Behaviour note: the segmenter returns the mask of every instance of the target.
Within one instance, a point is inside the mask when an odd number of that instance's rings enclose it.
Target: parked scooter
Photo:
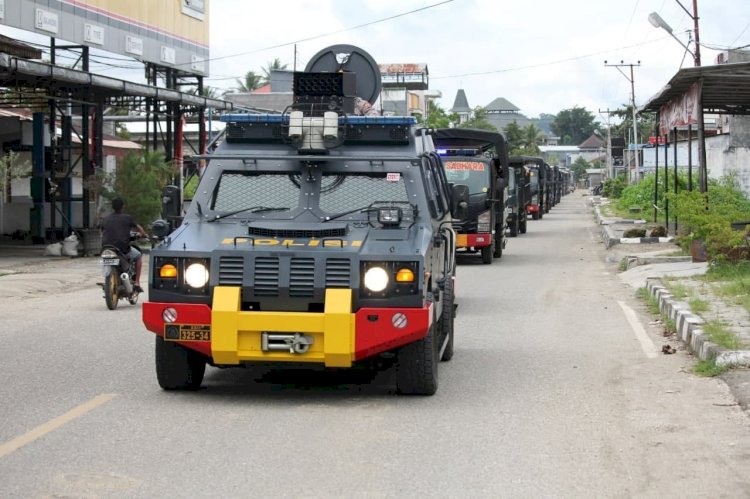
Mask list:
[[[103,288],[105,301],[109,310],[116,310],[119,300],[126,299],[131,305],[135,305],[138,300],[139,292],[135,290],[135,282],[136,262],[132,261],[125,255],[115,247],[107,245],[103,247],[101,254],[101,261],[104,278]],[[138,246],[132,243],[138,236],[138,232],[131,232],[130,237],[132,246],[142,252]]]

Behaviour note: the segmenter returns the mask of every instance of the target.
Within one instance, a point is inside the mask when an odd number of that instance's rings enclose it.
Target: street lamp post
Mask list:
[[[692,14],[679,0],[675,0],[678,4],[694,22],[695,47],[692,52],[689,47],[673,34],[672,28],[656,12],[652,12],[648,17],[649,22],[655,27],[664,29],[671,36],[692,55],[695,67],[701,67],[699,27],[699,21],[697,5],[697,0],[693,0],[693,9]],[[708,178],[706,165],[702,100],[702,96],[699,96],[698,124],[699,154],[699,190],[703,193],[707,192],[708,184]]]

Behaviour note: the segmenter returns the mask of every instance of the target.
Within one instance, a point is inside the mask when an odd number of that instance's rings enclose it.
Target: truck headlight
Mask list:
[[[478,219],[477,231],[480,233],[486,233],[490,232],[491,218],[491,214],[490,209],[479,214]]]
[[[376,292],[382,292],[388,286],[389,280],[388,272],[381,267],[371,267],[365,272],[364,279],[364,285],[369,291]]]
[[[205,265],[198,263],[193,263],[186,268],[185,273],[185,281],[191,288],[201,288],[205,286],[209,279],[209,272]]]

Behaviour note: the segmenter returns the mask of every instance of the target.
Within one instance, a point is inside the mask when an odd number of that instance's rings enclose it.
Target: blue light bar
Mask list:
[[[242,122],[247,123],[278,124],[288,124],[289,119],[288,115],[272,114],[226,114],[220,116],[220,121],[227,123],[238,123]]]
[[[416,124],[416,118],[412,117],[393,117],[371,116],[340,116],[338,120],[339,125],[360,126],[373,126],[392,125],[408,126]],[[270,124],[289,124],[289,115],[271,114],[226,114],[219,117],[221,122],[230,123],[247,123]]]
[[[339,124],[342,125],[346,124],[351,125],[398,125],[407,126],[416,124],[416,118],[410,116],[406,117],[397,116],[395,117],[369,116],[347,116],[345,117],[339,117]]]

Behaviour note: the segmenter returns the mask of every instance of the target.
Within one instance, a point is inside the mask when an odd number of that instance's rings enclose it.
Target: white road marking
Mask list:
[[[55,430],[114,398],[116,394],[102,394],[39,426],[20,436],[0,445],[0,458],[8,455],[22,447],[34,441]]]
[[[656,347],[642,326],[637,317],[635,311],[622,301],[618,301],[618,303],[622,309],[627,320],[635,334],[636,338],[638,339],[647,358],[655,358],[658,356]]]

